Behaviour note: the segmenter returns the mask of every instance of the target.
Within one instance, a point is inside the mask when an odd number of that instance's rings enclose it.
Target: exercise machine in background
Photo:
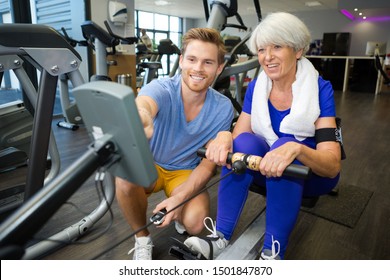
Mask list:
[[[168,62],[171,55],[176,55],[175,63],[174,64],[170,70],[168,75],[169,77],[173,77],[177,72],[179,67],[179,63],[181,52],[181,50],[168,38],[160,40],[159,44],[157,48],[160,56],[167,56],[168,60]]]
[[[136,107],[134,93],[130,87],[112,82],[106,81],[95,81],[80,86],[74,89],[74,95],[89,133],[93,136],[92,143],[81,157],[62,173],[27,201],[0,225],[0,253],[1,259],[34,259],[65,244],[74,241],[83,235],[105,214],[114,198],[115,189],[112,176],[118,176],[145,187],[150,185],[157,177],[153,159]],[[104,197],[97,209],[77,223],[67,228],[46,240],[28,247],[28,243],[36,232],[44,225],[55,212],[97,169],[103,169],[106,174],[104,185]]]
[[[3,65],[2,71],[10,70],[14,72],[34,110],[30,144],[28,155],[27,175],[25,185],[15,192],[13,187],[8,188],[2,197],[5,201],[0,210],[0,214],[6,215],[33,195],[47,183],[58,175],[60,168],[60,159],[54,136],[51,130],[52,117],[58,76],[65,73],[80,79],[82,75],[77,71],[81,60],[79,55],[60,34],[50,27],[42,25],[20,24],[0,24],[0,64]],[[23,67],[23,63],[31,63],[40,73],[40,82],[36,90]],[[48,156],[50,153],[51,165],[50,172],[46,175]],[[54,63],[52,57],[58,58]]]
[[[22,100],[15,101],[0,105],[0,173],[15,169],[19,167],[27,164],[32,130],[33,119],[32,115],[25,106]]]
[[[85,123],[90,132],[96,139],[85,154],[72,166],[60,174],[53,174],[51,180],[44,180],[51,127],[55,93],[59,74],[67,74],[70,80],[81,84],[82,80],[78,67],[81,62],[80,56],[66,40],[57,31],[45,25],[5,24],[0,26],[0,60],[5,69],[12,69],[34,104],[36,103],[28,169],[27,183],[24,189],[24,198],[8,213],[0,227],[0,248],[2,258],[21,258],[34,259],[87,233],[89,228],[107,212],[114,197],[114,187],[108,175],[104,198],[92,213],[79,222],[45,241],[27,245],[35,233],[79,186],[99,167],[105,167],[113,174],[144,185],[149,185],[156,175],[148,144],[133,100],[131,88],[117,83],[100,81],[95,83],[109,83],[87,91],[88,84],[83,84],[73,90],[77,102],[84,107],[81,112],[87,117]],[[32,63],[42,74],[37,94],[21,65],[24,59]],[[109,97],[103,98],[105,91],[114,91],[113,102]],[[119,154],[130,146],[132,152],[123,157]],[[88,118],[98,118],[97,124]],[[118,122],[122,124],[121,128],[115,127]],[[58,162],[59,171],[59,155],[54,162]],[[112,116],[113,111],[121,113]],[[108,112],[107,117],[101,112]],[[116,140],[121,142],[118,147]],[[53,57],[58,59],[54,62]]]
[[[133,44],[138,41],[138,37],[122,37],[114,33],[106,20],[104,23],[107,30],[105,30],[93,21],[85,21],[81,26],[83,36],[85,40],[81,41],[77,41],[71,38],[63,31],[67,41],[71,43],[90,47],[95,53],[95,64],[96,68],[95,75],[91,76],[90,81],[97,81],[102,80],[107,81],[111,80],[108,74],[108,67],[117,65],[117,61],[107,61],[107,56],[116,54],[116,48],[120,43]],[[72,128],[72,124],[79,124],[84,123],[78,110],[76,102],[70,98],[69,80],[73,88],[81,85],[85,83],[84,79],[75,78],[66,73],[61,75],[59,81],[59,87],[62,110],[66,122],[71,124],[65,127]]]
[[[160,40],[157,48],[157,52],[151,52],[147,51],[145,45],[141,44],[137,46],[138,51],[140,58],[147,54],[145,58],[137,64],[137,75],[140,81],[136,87],[141,87],[149,83],[154,79],[158,78],[159,74],[159,70],[163,68],[161,61],[163,56],[167,56],[169,62],[170,55],[176,55],[175,63],[170,70],[168,76],[172,77],[178,72],[180,56],[181,52],[179,48],[168,38]]]
[[[386,55],[386,43],[382,42],[376,42],[368,41],[367,44],[366,51],[366,55],[373,55],[375,59],[375,66],[376,70],[380,73],[383,79],[383,84],[384,84],[389,87],[390,85],[390,78],[386,72],[385,73],[384,66],[381,64],[384,63],[384,59],[380,58],[383,56],[385,59]]]
[[[389,87],[390,85],[390,78],[384,70],[384,66],[383,68],[381,60],[378,54],[376,55],[375,56],[375,66],[377,70],[378,71],[379,71],[382,76],[383,80],[383,83]]]
[[[225,61],[223,66],[223,70],[213,83],[212,87],[222,93],[230,99],[236,111],[236,116],[233,121],[233,124],[241,111],[242,103],[242,92],[246,77],[249,71],[254,70],[255,72],[254,76],[257,76],[260,69],[260,65],[256,56],[250,52],[246,44],[252,33],[248,33],[244,38],[234,37],[226,38],[225,42],[228,52],[225,57]],[[238,13],[238,1],[222,0],[204,0],[203,2],[207,23],[207,27],[221,31],[227,28],[234,28],[247,31],[248,29],[243,22],[242,18]],[[262,17],[259,0],[253,0],[258,20],[259,23]],[[227,23],[227,19],[234,16],[236,18],[239,24],[235,24]],[[230,87],[230,81],[232,77],[234,80],[234,91],[232,94]],[[240,61],[237,56],[244,56],[247,58]]]
[[[95,51],[96,69],[96,75],[92,76],[90,80],[110,80],[108,76],[108,72],[106,59],[108,54],[107,48],[112,48],[115,52],[115,46],[119,44],[119,41],[111,36],[102,28],[92,21],[86,21],[81,26],[83,36],[86,41],[80,41],[83,46],[87,46]],[[68,125],[63,126],[66,127],[71,128],[75,125],[82,124],[83,121],[75,100],[70,97],[71,89],[70,91],[69,81],[72,89],[85,83],[85,80],[81,77],[69,75],[68,73],[64,73],[59,78],[59,88],[62,111],[65,121]],[[68,42],[70,38],[65,35]]]

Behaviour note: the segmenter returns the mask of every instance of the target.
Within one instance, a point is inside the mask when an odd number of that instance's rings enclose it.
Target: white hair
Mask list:
[[[303,49],[303,54],[305,54],[309,48],[311,37],[310,33],[306,25],[297,17],[291,14],[283,12],[279,12],[275,13],[272,13],[266,16],[258,25],[254,30],[249,41],[251,51],[255,54],[257,53],[259,49],[270,45],[274,45],[287,46],[291,47],[296,51]]]

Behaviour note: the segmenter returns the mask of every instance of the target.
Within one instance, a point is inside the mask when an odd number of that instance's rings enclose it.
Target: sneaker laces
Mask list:
[[[206,217],[203,222],[206,229],[210,232],[212,233],[206,236],[208,237],[219,238],[219,235],[217,234],[216,227],[216,221],[214,224],[214,222],[210,217]],[[211,227],[211,228],[207,225],[207,221],[210,221]]]
[[[278,256],[280,252],[280,244],[278,240],[274,240],[274,236],[272,234],[272,239],[271,254],[270,256],[266,255],[262,252],[261,254],[261,258],[265,260],[275,260]],[[278,250],[276,252],[275,244],[277,244],[277,248]]]
[[[129,255],[135,251],[136,258],[134,259],[139,259],[141,260],[146,259],[150,259],[151,257],[151,250],[154,245],[152,244],[144,244],[146,245],[139,244],[136,242],[135,241],[135,246],[128,252],[128,256]]]
[[[216,222],[213,221],[210,217],[206,217],[204,220],[204,224],[205,228],[212,234],[207,235],[207,237],[214,239],[215,243],[214,244],[220,249],[224,249],[226,246],[225,242],[223,241],[223,237],[222,237],[217,233],[216,226]],[[211,227],[210,228],[207,224],[207,221],[209,221],[211,225]]]

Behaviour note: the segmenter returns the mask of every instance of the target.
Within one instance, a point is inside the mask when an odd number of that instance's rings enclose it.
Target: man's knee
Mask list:
[[[204,220],[209,214],[209,199],[208,195],[204,194],[196,201],[188,205],[183,209],[182,216],[182,221],[186,229],[189,234],[194,235],[199,234],[203,230],[204,226]]]
[[[187,232],[191,235],[196,235],[200,234],[204,227],[204,223],[203,222],[207,215],[203,215],[201,216],[193,217],[193,219],[190,218],[183,221]]]
[[[126,196],[131,195],[136,191],[142,191],[146,190],[142,187],[127,181],[121,178],[117,177],[115,179],[115,184],[116,192],[117,194],[128,195]]]

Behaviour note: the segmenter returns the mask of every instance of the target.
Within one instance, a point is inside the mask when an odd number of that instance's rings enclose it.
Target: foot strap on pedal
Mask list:
[[[185,260],[206,260],[206,259],[201,253],[197,252],[194,251],[189,248],[182,242],[175,238],[171,237],[172,242],[173,240],[174,245],[170,247],[169,251],[169,255],[170,255],[178,259]]]

